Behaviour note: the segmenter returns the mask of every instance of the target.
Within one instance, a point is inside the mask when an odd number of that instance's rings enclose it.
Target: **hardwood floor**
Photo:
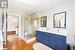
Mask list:
[[[34,50],[32,46],[36,41],[31,42],[27,44],[27,43],[20,38],[16,38],[10,41],[7,41],[7,46],[6,44],[7,50]]]

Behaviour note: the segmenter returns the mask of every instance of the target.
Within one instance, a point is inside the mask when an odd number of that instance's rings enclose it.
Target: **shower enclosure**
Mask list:
[[[30,16],[26,16],[28,17],[22,17],[21,20],[21,25],[22,29],[21,27],[22,35],[23,37],[28,40],[34,38],[36,34],[36,30],[38,29],[39,23],[39,18],[34,18]]]

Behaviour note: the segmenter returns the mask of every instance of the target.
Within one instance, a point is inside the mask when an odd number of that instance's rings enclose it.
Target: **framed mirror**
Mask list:
[[[47,16],[43,16],[42,18],[41,16],[41,21],[40,24],[41,22],[41,27],[47,27]]]
[[[53,27],[56,28],[66,28],[66,11],[63,12],[57,13],[56,12],[53,16]]]

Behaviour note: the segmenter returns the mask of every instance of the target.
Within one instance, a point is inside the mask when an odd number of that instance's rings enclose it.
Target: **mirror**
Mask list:
[[[47,27],[47,16],[43,16],[42,18],[41,16],[41,27]]]
[[[59,12],[61,13],[57,13],[53,15],[53,27],[56,28],[66,28],[66,12]]]

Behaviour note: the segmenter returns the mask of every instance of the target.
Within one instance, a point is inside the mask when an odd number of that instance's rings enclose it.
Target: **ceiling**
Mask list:
[[[44,9],[52,6],[56,4],[62,0],[8,0],[8,11],[14,13],[21,15],[26,14],[34,13],[35,12],[40,11]]]

